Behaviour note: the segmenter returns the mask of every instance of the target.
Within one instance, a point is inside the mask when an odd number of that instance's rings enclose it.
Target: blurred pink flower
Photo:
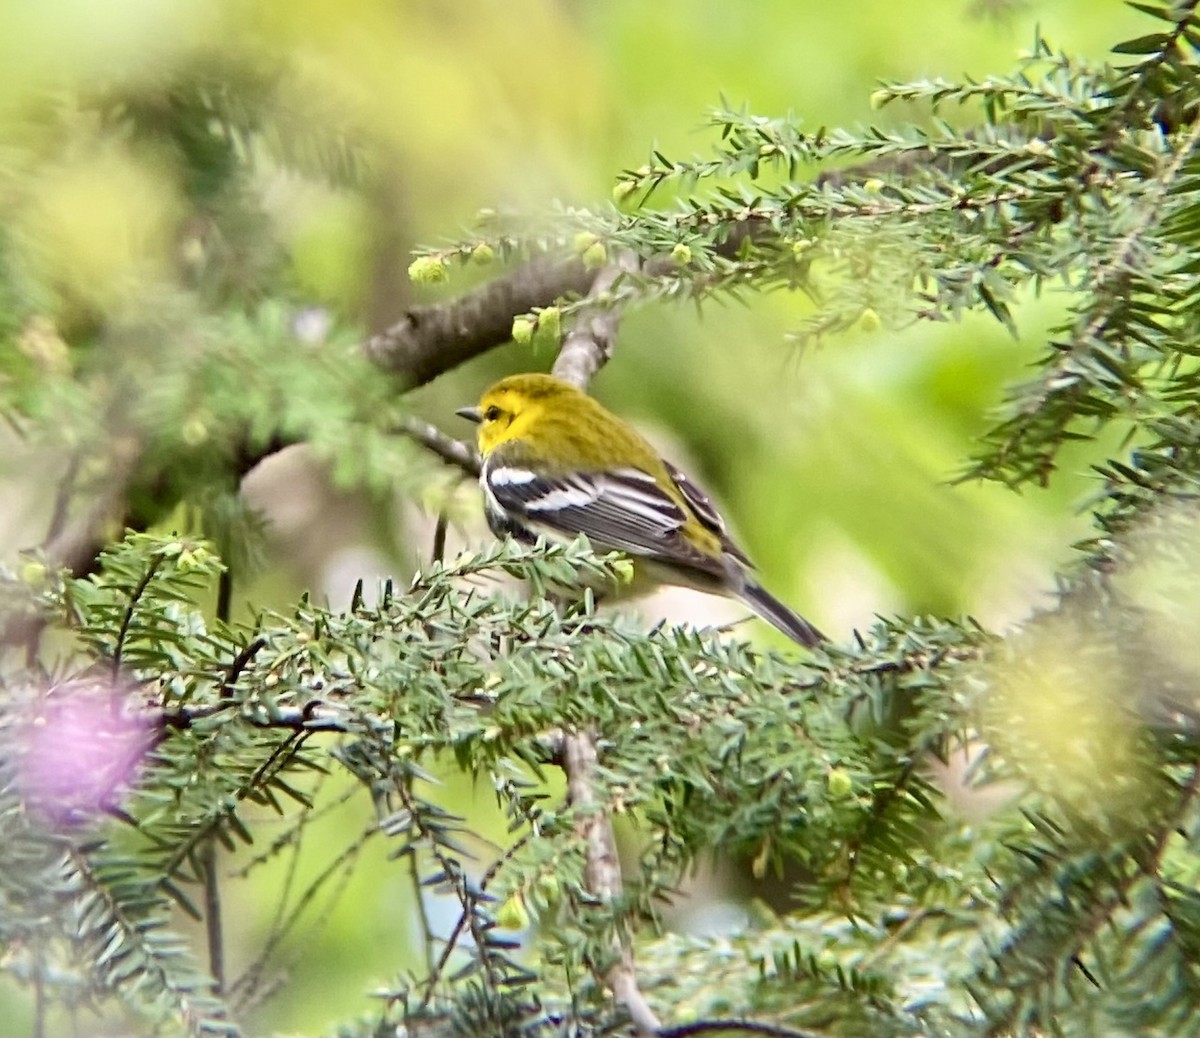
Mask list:
[[[74,826],[83,824],[117,803],[135,782],[143,761],[155,742],[155,731],[148,715],[139,709],[140,699],[127,688],[100,682],[75,681],[56,686],[31,703],[31,716],[26,720],[19,772],[20,789],[28,805],[50,823]]]

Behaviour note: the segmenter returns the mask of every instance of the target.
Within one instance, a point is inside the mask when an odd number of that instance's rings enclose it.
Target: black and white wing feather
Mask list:
[[[493,454],[484,464],[481,480],[489,524],[495,533],[532,541],[542,534],[555,539],[572,539],[582,532],[597,548],[621,550],[631,555],[668,564],[677,581],[739,595],[764,618],[799,643],[811,647],[825,641],[821,632],[769,593],[753,579],[749,559],[728,536],[723,520],[706,495],[681,472],[668,464],[668,472],[680,497],[702,526],[719,540],[722,550],[717,558],[699,551],[682,533],[689,517],[676,499],[663,489],[652,475],[634,468],[552,476],[537,473],[515,461],[504,461]],[[678,581],[685,573],[694,579]]]
[[[753,563],[740,547],[730,537],[724,520],[705,492],[682,471],[669,462],[663,461],[673,481],[702,525],[719,538],[724,552],[731,556],[746,569],[753,569]]]
[[[561,538],[585,534],[596,547],[621,550],[636,556],[666,558],[708,570],[713,564],[679,535],[688,518],[676,502],[660,488],[652,475],[632,467],[611,471],[547,476],[518,465],[492,459],[485,464],[482,477],[486,511],[493,530],[531,540],[540,534]]]

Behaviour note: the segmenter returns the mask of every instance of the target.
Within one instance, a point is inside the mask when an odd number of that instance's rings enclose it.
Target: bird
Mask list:
[[[581,534],[598,550],[625,552],[659,581],[738,598],[790,639],[810,649],[828,640],[818,629],[764,589],[754,577],[752,561],[730,536],[723,519],[706,494],[678,468],[665,459],[635,429],[576,386],[549,374],[525,373],[505,377],[484,391],[477,406],[461,408],[454,413],[477,424],[478,447],[483,459],[480,480],[486,517],[493,534],[532,543],[540,536],[556,541],[569,541]]]

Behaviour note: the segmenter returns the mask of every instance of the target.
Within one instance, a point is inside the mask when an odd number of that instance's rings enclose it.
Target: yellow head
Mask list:
[[[484,392],[478,406],[457,411],[459,415],[479,423],[478,446],[485,457],[502,448],[510,460],[537,465],[542,471],[579,472],[639,468],[672,487],[670,476],[652,446],[631,427],[576,386],[547,374],[518,374],[499,381]]]
[[[547,374],[530,373],[510,376],[494,384],[483,393],[478,406],[458,410],[456,414],[479,424],[478,441],[480,451],[486,456],[506,442],[527,438],[542,423],[567,417],[589,404],[590,398],[568,383]]]

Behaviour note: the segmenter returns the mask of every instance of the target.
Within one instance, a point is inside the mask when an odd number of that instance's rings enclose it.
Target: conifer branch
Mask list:
[[[510,340],[513,316],[544,306],[558,298],[587,290],[594,277],[579,260],[538,257],[459,297],[443,303],[412,308],[399,322],[368,339],[363,348],[367,356],[382,368],[400,375],[407,388],[418,386],[488,350]]]
[[[1138,64],[1131,85],[1124,93],[1120,102],[1109,116],[1109,144],[1115,143],[1135,108],[1151,90],[1156,76],[1164,65],[1179,59],[1181,54],[1195,47],[1195,23],[1198,0],[1183,0],[1172,5],[1171,9],[1162,8],[1162,15],[1170,17],[1174,24],[1169,32],[1162,35],[1153,51]],[[1163,98],[1152,99],[1150,115],[1169,133],[1178,129],[1172,113],[1161,111]]]
[[[316,773],[350,774],[356,793],[393,812],[369,829],[397,840],[424,884],[456,899],[458,922],[442,949],[424,920],[429,979],[390,993],[381,1017],[363,1026],[424,1036],[611,1034],[615,1025],[657,1038],[698,1038],[721,1031],[762,1038],[807,1038],[806,1030],[716,1016],[759,1013],[811,1029],[884,1034],[1080,1031],[1095,1023],[1182,1034],[1200,1021],[1197,872],[1196,659],[1178,651],[1193,610],[1199,484],[1200,140],[1195,2],[1135,5],[1162,24],[1117,52],[1137,56],[1126,68],[1098,68],[1040,45],[1012,77],[884,88],[884,98],[926,104],[930,118],[918,126],[805,132],[795,120],[718,111],[713,155],[623,174],[619,188],[666,188],[673,203],[558,213],[551,228],[492,251],[544,256],[457,300],[418,309],[361,348],[415,386],[509,337],[513,317],[563,300],[567,332],[554,369],[584,387],[607,360],[625,307],[651,299],[697,300],[719,293],[833,289],[821,295],[809,334],[822,334],[874,309],[872,294],[896,286],[894,324],[983,310],[1015,329],[1018,307],[1037,289],[1061,286],[1072,298],[1071,323],[993,436],[993,472],[1016,482],[1051,462],[1065,439],[1130,420],[1133,446],[1102,467],[1100,529],[1088,555],[1061,577],[1058,602],[1024,627],[1067,621],[1043,657],[973,625],[924,618],[883,621],[847,645],[802,660],[756,651],[733,638],[662,628],[647,632],[589,602],[552,609],[540,592],[581,577],[588,585],[613,577],[611,565],[580,546],[496,546],[431,567],[375,605],[359,589],[348,610],[323,609],[305,598],[281,614],[265,611],[245,637],[206,612],[222,564],[209,549],[174,538],[130,537],[95,558],[111,520],[148,524],[162,507],[204,507],[257,453],[212,433],[251,427],[317,443],[336,462],[368,458],[385,431],[361,417],[381,381],[369,362],[331,364],[328,357],[273,348],[295,342],[286,308],[266,285],[261,315],[240,304],[199,334],[186,371],[148,371],[155,400],[182,402],[130,418],[138,452],[88,507],[67,475],[52,503],[45,553],[53,561],[80,555],[97,580],[0,565],[0,628],[44,623],[56,640],[0,648],[0,969],[30,985],[37,1028],[81,985],[91,997],[119,995],[163,1029],[229,1030],[228,1011],[192,961],[201,956],[159,930],[177,905],[198,919],[199,849],[259,837],[260,804],[289,830],[252,865],[310,839]],[[786,914],[711,940],[668,936],[637,945],[633,928],[713,849],[804,870],[806,898]],[[63,781],[64,756],[83,756],[102,741],[86,726],[78,754],[57,711],[70,694],[57,672],[99,676],[141,736],[134,772],[98,797]],[[986,826],[938,820],[937,790],[918,773],[920,755],[961,740],[987,742],[976,768],[1019,789],[1014,808],[998,811]],[[511,827],[479,883],[463,842],[487,839],[424,796],[426,762],[491,788]],[[489,889],[520,896],[542,924],[530,936],[535,975],[507,955]],[[249,997],[280,937],[334,876],[348,877],[361,839],[322,870],[286,918],[286,883],[274,929],[244,982]],[[396,430],[462,472],[476,474],[471,449],[417,420]],[[612,827],[618,810],[647,835],[635,882],[623,885]],[[583,228],[615,260],[599,270],[547,256]],[[72,795],[99,808],[81,821],[45,826],[31,808]],[[81,412],[66,431],[92,431],[94,394],[19,391]],[[265,386],[232,400],[205,387],[225,385],[231,359]],[[692,1006],[719,959],[727,967],[729,1003]],[[548,804],[543,772],[547,759],[560,764],[567,778],[567,812]],[[662,1029],[642,989],[702,1018]],[[939,108],[963,104],[985,115],[978,133],[938,120]],[[500,576],[526,580],[539,592],[524,601],[491,592]],[[154,338],[210,319],[155,312]],[[1134,517],[1159,520],[1152,545],[1124,539]],[[1040,730],[1062,728],[1068,737],[1041,754]],[[1156,506],[1186,500],[1169,524]],[[140,343],[113,323],[116,347]],[[64,983],[56,966],[68,958],[79,967]],[[844,163],[842,175],[795,173]],[[137,825],[120,840],[105,827]]]
[[[1019,454],[1039,419],[1050,418],[1050,431],[1038,430],[1042,456],[1035,474],[1043,484],[1049,475],[1053,457],[1070,424],[1078,420],[1081,400],[1094,380],[1081,361],[1094,355],[1111,330],[1113,335],[1112,347],[1121,352],[1126,334],[1125,315],[1134,305],[1134,272],[1145,236],[1161,218],[1163,202],[1200,144],[1200,118],[1196,119],[1161,173],[1153,179],[1145,193],[1135,201],[1137,217],[1127,231],[1119,237],[1090,275],[1090,310],[1082,324],[1073,329],[1068,342],[1055,344],[1055,357],[1030,384],[1022,389],[1017,400],[1018,414],[1002,428],[1003,434],[989,458],[972,469],[972,476],[988,475],[1003,468],[1013,456]]]
[[[115,683],[120,677],[122,658],[126,640],[141,598],[164,561],[160,556],[154,556],[148,560],[144,572],[136,585],[129,594],[115,639],[110,667],[111,671],[111,680]]]
[[[196,1038],[220,1032],[234,1038],[241,1033],[230,1019],[227,1005],[217,996],[207,993],[207,979],[183,962],[185,952],[174,942],[164,940],[160,932],[162,921],[146,916],[146,887],[133,875],[114,870],[116,877],[106,875],[82,848],[67,847],[63,864],[80,897],[89,905],[89,911],[80,922],[77,940],[96,959],[97,971],[119,975],[118,986],[136,979],[136,988],[147,987],[158,996],[165,996],[175,1008],[177,1017]],[[129,962],[135,962],[139,968],[131,977],[128,972]]]
[[[270,711],[243,709],[238,712],[239,719],[257,729],[289,731],[295,733],[318,733],[322,732],[345,733],[355,730],[344,712],[319,700],[313,700],[301,707],[273,706]],[[160,716],[164,728],[187,730],[198,722],[234,708],[228,703],[211,704],[183,704],[162,710]]]
[[[792,1028],[757,1021],[736,1019],[714,1019],[710,1020],[698,1020],[683,1024],[662,1028],[657,1032],[658,1038],[694,1038],[701,1035],[726,1034],[746,1034],[760,1036],[760,1038],[819,1038],[815,1032],[797,1030]]]

